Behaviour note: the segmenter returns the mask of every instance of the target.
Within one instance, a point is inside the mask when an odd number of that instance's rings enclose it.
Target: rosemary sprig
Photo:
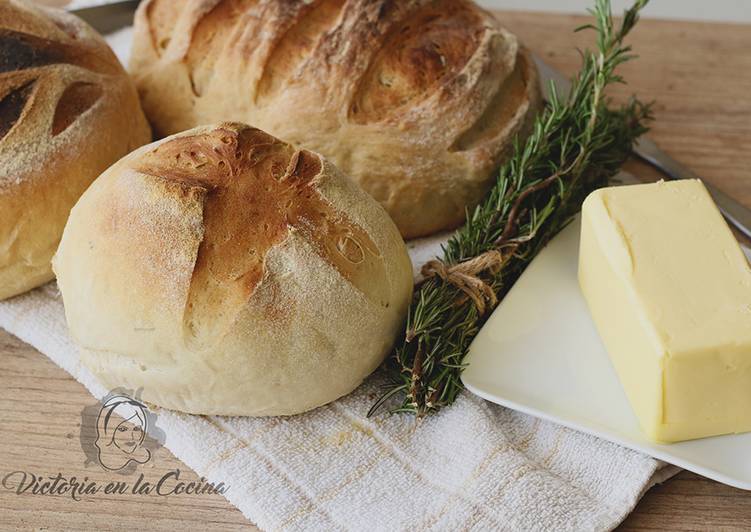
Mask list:
[[[428,265],[426,279],[416,290],[409,313],[404,337],[387,364],[391,379],[386,391],[370,410],[369,416],[397,396],[401,401],[391,412],[410,412],[421,416],[452,403],[462,389],[460,377],[468,347],[487,317],[486,310],[505,294],[525,268],[550,239],[562,229],[580,209],[584,198],[592,191],[607,184],[629,155],[634,140],[648,129],[644,126],[651,118],[650,107],[633,98],[625,105],[613,109],[603,91],[608,85],[624,81],[615,72],[618,66],[634,57],[623,41],[638,21],[638,14],[649,0],[637,0],[625,13],[619,27],[614,23],[609,0],[595,0],[594,23],[577,29],[594,29],[597,34],[597,50],[582,52],[582,69],[573,80],[571,93],[564,100],[557,95],[553,86],[545,109],[536,120],[532,133],[523,144],[516,143],[512,157],[500,168],[497,181],[483,202],[468,215],[466,224],[444,245],[442,258]]]

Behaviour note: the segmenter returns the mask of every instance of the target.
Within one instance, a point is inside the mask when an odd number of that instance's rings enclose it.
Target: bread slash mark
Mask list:
[[[33,92],[37,80],[34,79],[12,90],[0,100],[0,140],[4,139],[20,118]]]

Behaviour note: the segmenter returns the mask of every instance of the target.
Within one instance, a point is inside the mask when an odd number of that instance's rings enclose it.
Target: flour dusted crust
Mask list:
[[[54,264],[72,336],[82,349],[82,361],[109,387],[143,388],[143,398],[160,406],[193,413],[235,415],[291,415],[327,403],[353,390],[386,356],[403,324],[412,289],[412,269],[403,240],[383,208],[318,154],[295,148],[257,129],[238,124],[226,123],[192,129],[139,149],[109,168],[84,194],[71,213]]]
[[[49,262],[58,243],[70,209],[83,191],[108,166],[134,148],[150,141],[150,130],[141,110],[136,91],[124,70],[101,37],[79,19],[61,11],[35,7],[29,2],[0,0],[0,299],[19,294],[54,278]]]
[[[131,67],[146,112],[159,136],[222,120],[242,120],[286,140],[324,154],[384,206],[406,238],[421,236],[457,226],[463,221],[466,207],[476,205],[490,186],[497,168],[507,155],[517,134],[526,135],[541,101],[537,72],[528,52],[491,15],[468,0],[166,0],[145,0],[137,11]]]

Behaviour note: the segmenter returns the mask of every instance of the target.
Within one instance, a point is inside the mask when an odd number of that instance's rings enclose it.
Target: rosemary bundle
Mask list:
[[[423,269],[424,280],[416,289],[409,313],[404,337],[387,363],[390,381],[385,392],[369,411],[369,416],[390,401],[396,402],[391,412],[409,412],[422,416],[452,403],[462,389],[460,377],[468,347],[493,308],[546,243],[564,227],[580,209],[583,201],[590,192],[607,184],[628,157],[635,139],[646,131],[646,123],[651,119],[649,106],[633,98],[625,105],[613,108],[603,92],[608,85],[624,81],[615,73],[618,66],[634,57],[622,41],[638,21],[638,14],[649,0],[638,0],[625,13],[619,26],[614,23],[609,0],[596,0],[592,13],[595,22],[577,29],[594,29],[597,34],[596,50],[582,52],[582,69],[573,80],[570,94],[565,99],[556,94],[554,85],[545,108],[536,120],[533,131],[524,143],[517,142],[512,156],[499,170],[497,181],[482,203],[467,216],[467,223],[444,245],[442,258],[427,263]]]

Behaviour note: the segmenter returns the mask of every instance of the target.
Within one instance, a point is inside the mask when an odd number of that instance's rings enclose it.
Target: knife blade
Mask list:
[[[671,179],[698,179],[703,182],[719,209],[728,221],[747,237],[751,239],[751,211],[723,192],[705,181],[664,152],[649,138],[642,136],[636,142],[633,149],[634,154],[660,171]],[[571,82],[563,74],[544,62],[541,58],[533,56],[541,76],[544,94],[548,99],[550,91],[550,82],[554,83],[557,94],[563,98],[567,97],[571,87]]]
[[[133,16],[140,0],[123,0],[121,1],[90,7],[70,10],[71,13],[81,18],[95,29],[102,34],[108,34],[133,24]]]

